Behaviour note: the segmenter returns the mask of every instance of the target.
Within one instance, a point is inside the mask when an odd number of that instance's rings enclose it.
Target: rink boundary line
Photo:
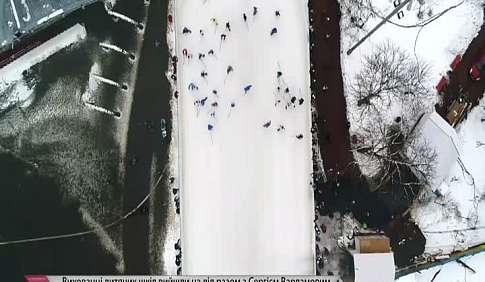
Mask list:
[[[183,166],[181,144],[182,140],[181,123],[182,123],[181,118],[180,99],[182,99],[182,93],[180,85],[180,77],[181,69],[178,65],[180,60],[177,60],[177,74],[176,72],[177,79],[175,82],[175,91],[179,91],[178,98],[175,99],[176,107],[176,111],[177,121],[176,119],[177,127],[177,166],[178,178],[179,195],[180,237],[180,248],[182,256],[180,265],[182,272],[181,274],[185,274],[184,269],[184,256],[185,252],[184,245],[185,247],[184,241],[185,242],[183,234],[184,234],[184,194],[183,179],[182,175],[183,173],[182,164]],[[172,23],[173,29],[173,51],[174,55],[178,57],[178,41],[177,37],[178,29],[177,20],[178,22],[177,7],[177,0],[169,0],[172,5],[172,11],[173,19]]]

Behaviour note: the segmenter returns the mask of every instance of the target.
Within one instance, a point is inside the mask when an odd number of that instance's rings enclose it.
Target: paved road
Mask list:
[[[327,176],[331,181],[336,179],[337,171],[343,172],[354,161],[352,153],[350,151],[350,140],[347,126],[346,106],[346,102],[343,91],[343,81],[341,73],[340,54],[340,29],[339,25],[340,15],[340,10],[337,1],[327,0],[325,1],[311,1],[310,7],[314,9],[312,25],[314,29],[312,41],[315,45],[311,53],[311,60],[314,66],[315,71],[312,79],[312,91],[316,96],[315,100],[319,118],[317,122],[319,134],[319,143]],[[326,38],[326,34],[330,34],[330,38]],[[325,20],[329,16],[329,21]],[[328,90],[323,89],[328,86]]]
[[[311,61],[313,65],[312,76],[312,93],[316,95],[315,104],[318,115],[317,124],[320,150],[328,181],[324,183],[316,179],[315,204],[319,206],[319,214],[332,216],[334,212],[346,213],[351,211],[360,222],[378,228],[383,228],[389,224],[392,212],[386,204],[386,199],[375,193],[369,192],[368,184],[361,174],[358,165],[353,165],[355,161],[350,149],[351,148],[347,122],[346,107],[346,101],[343,90],[343,83],[340,56],[340,8],[337,0],[310,0],[309,5],[311,12],[310,16],[312,20],[313,32],[311,32],[311,41],[314,45],[311,51]],[[324,273],[329,270],[328,265],[319,270]]]
[[[0,2],[0,49],[6,48],[11,45],[17,35],[22,35],[30,33],[42,28],[68,14],[84,6],[101,0],[4,0]]]
[[[127,150],[127,158],[131,159],[136,158],[136,165],[127,165],[124,198],[124,211],[129,211],[139,203],[151,189],[151,183],[156,181],[151,177],[152,169],[156,171],[157,177],[162,168],[168,162],[168,152],[169,136],[163,141],[161,130],[161,118],[165,118],[170,125],[170,109],[169,104],[170,92],[168,82],[163,72],[168,65],[168,52],[165,43],[166,17],[168,6],[164,0],[152,0],[149,7],[145,32],[140,57],[130,120]],[[126,274],[161,273],[157,270],[165,263],[175,263],[161,261],[160,257],[154,257],[148,255],[157,252],[158,244],[162,244],[166,235],[167,208],[171,200],[171,194],[164,188],[158,186],[151,206],[146,205],[145,210],[149,210],[153,217],[151,223],[149,217],[145,216],[132,217],[123,224],[123,249]],[[132,7],[125,13],[134,18],[139,18],[135,11],[144,11],[142,0],[135,1],[129,0],[126,7]],[[166,247],[173,248],[173,243]],[[166,182],[164,177],[162,184]]]
[[[447,109],[451,105],[452,101],[460,96],[459,91],[459,87],[461,86],[469,102],[473,102],[473,106],[477,105],[480,98],[482,98],[485,88],[485,77],[482,76],[482,81],[474,81],[470,78],[469,73],[471,66],[477,62],[485,53],[485,23],[476,37],[472,41],[463,55],[461,62],[452,73],[450,77],[450,83],[446,89],[443,98],[443,102],[442,106],[438,106],[436,110],[442,117],[446,118]]]

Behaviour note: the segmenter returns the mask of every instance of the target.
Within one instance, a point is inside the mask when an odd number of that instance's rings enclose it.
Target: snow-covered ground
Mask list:
[[[307,1],[280,0],[264,1],[212,1],[188,0],[175,2],[176,53],[179,59],[177,84],[179,92],[178,115],[182,200],[182,230],[183,274],[315,274],[314,259],[315,240],[313,227],[314,211],[313,204],[310,117],[308,27]],[[182,34],[186,26],[192,33]],[[191,82],[196,86],[189,90]],[[248,20],[243,19],[243,12]]]
[[[23,80],[23,72],[26,71],[33,66],[43,61],[52,55],[66,47],[82,40],[86,37],[86,30],[82,25],[77,24],[56,36],[48,40],[39,46],[25,54],[11,63],[0,69],[0,112],[5,109],[15,104],[27,101],[28,102],[32,93],[31,89],[32,87],[27,85]]]
[[[376,119],[374,110],[373,115],[363,114],[355,98],[351,95],[350,87],[356,82],[355,77],[363,68],[363,58],[372,54],[378,46],[388,42],[406,53],[411,61],[418,59],[429,66],[428,80],[422,84],[428,91],[427,95],[420,96],[418,102],[414,97],[412,103],[418,107],[418,111],[431,111],[433,106],[437,101],[435,86],[448,69],[451,62],[456,55],[464,52],[473,38],[479,30],[483,21],[483,9],[481,5],[483,1],[479,0],[424,0],[424,5],[420,5],[419,1],[413,1],[410,10],[407,5],[402,11],[404,16],[400,20],[396,14],[389,20],[393,23],[386,23],[349,55],[345,53],[360,39],[394,9],[394,0],[339,0],[342,8],[341,33],[342,44],[341,49],[341,54],[344,85],[348,109],[348,117],[351,124],[350,134],[360,134],[361,126],[367,122],[373,123]],[[381,123],[391,124],[393,119],[400,115],[409,124],[413,124],[420,114],[410,111],[410,107],[402,102],[399,96],[392,99],[389,105],[380,105],[379,118]],[[362,18],[363,28],[358,28],[351,21],[351,17]],[[376,172],[375,167],[369,167],[365,164],[362,171],[368,175],[372,175]],[[386,104],[387,100],[373,99],[374,104]],[[356,153],[357,160],[362,161],[363,157]],[[355,3],[365,3],[360,7]]]
[[[402,105],[399,97],[391,101],[389,105],[380,105],[378,100],[373,101],[379,104],[379,113],[362,113],[350,91],[351,85],[356,83],[355,77],[363,67],[363,58],[372,54],[378,45],[389,42],[407,53],[411,60],[419,59],[429,65],[429,78],[424,84],[429,94],[419,97],[420,111],[432,111],[432,106],[437,100],[435,86],[448,69],[451,62],[456,55],[464,52],[483,24],[483,0],[425,0],[423,6],[417,1],[413,1],[413,6],[402,9],[404,17],[398,18],[396,14],[391,19],[392,23],[386,23],[350,55],[345,54],[355,43],[394,9],[394,1],[388,0],[340,0],[342,7],[342,46],[341,55],[345,90],[348,107],[348,117],[351,123],[351,134],[359,134],[360,126],[366,122],[375,123],[377,115],[381,123],[390,123],[397,115],[408,119],[408,124],[413,124],[419,113],[410,113],[410,109]],[[485,125],[481,120],[485,115],[482,102],[481,106],[477,107],[468,115],[468,119],[458,128],[459,146],[459,161],[453,166],[449,175],[435,193],[425,193],[416,204],[412,212],[413,217],[426,236],[425,254],[435,255],[465,249],[471,246],[485,242],[485,229],[473,230],[466,229],[485,225],[485,206],[484,201],[485,183],[484,166],[485,152]],[[350,20],[352,16],[356,18],[362,17],[363,29],[355,27]],[[365,3],[364,7],[354,7],[356,2]],[[370,176],[376,171],[372,170],[362,170]],[[363,160],[362,156],[356,153],[357,160]]]
[[[464,263],[473,269],[476,273],[466,268],[462,265],[456,262],[452,262],[425,270],[418,273],[413,273],[400,278],[396,282],[427,282],[431,281],[438,282],[480,282],[485,281],[485,270],[483,266],[485,265],[485,253],[481,253],[476,255],[467,257],[461,259]],[[432,278],[436,276],[434,280]]]
[[[485,242],[485,229],[466,230],[475,227],[485,226],[485,161],[485,122],[481,120],[485,118],[485,101],[483,101],[469,113],[467,119],[458,127],[458,135],[460,143],[458,148],[460,152],[458,160],[451,169],[450,173],[443,183],[438,187],[437,192],[424,195],[422,200],[417,202],[412,212],[412,216],[423,232],[426,238],[426,245],[425,252],[432,254],[449,253],[453,251],[465,249]]]

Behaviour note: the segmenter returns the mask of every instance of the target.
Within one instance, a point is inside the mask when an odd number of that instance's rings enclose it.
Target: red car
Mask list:
[[[485,73],[485,56],[483,56],[479,61],[472,66],[469,72],[472,79],[475,80],[480,80],[483,73]]]

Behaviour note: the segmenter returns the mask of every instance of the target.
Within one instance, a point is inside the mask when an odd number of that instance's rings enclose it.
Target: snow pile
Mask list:
[[[412,126],[423,111],[430,111],[437,98],[435,87],[441,76],[445,74],[456,54],[463,53],[482,25],[483,17],[482,1],[474,0],[437,0],[415,1],[401,10],[400,19],[395,15],[385,24],[349,55],[346,52],[395,8],[392,0],[339,0],[342,9],[341,32],[342,45],[341,54],[344,84],[348,109],[348,117],[351,124],[350,134],[362,134],[369,125],[376,122],[391,125],[396,117],[401,117],[405,123]],[[362,111],[362,107],[358,105],[357,100],[351,93],[351,87],[357,83],[356,76],[363,69],[364,63],[363,57],[370,56],[380,47],[386,46],[383,44],[390,44],[397,47],[412,61],[420,61],[428,66],[428,80],[421,84],[427,91],[426,95],[422,95],[411,100],[411,106],[399,96],[391,100],[383,99],[373,99],[375,107],[368,111]],[[377,167],[366,165],[366,159],[361,154],[355,154],[359,163],[365,164],[362,168],[364,173],[370,176],[377,172]]]
[[[485,270],[483,267],[485,264],[485,253],[481,253],[473,256],[466,257],[461,259],[464,263],[474,270],[476,273],[466,268],[462,265],[456,262],[452,262],[425,270],[418,273],[413,273],[400,278],[396,282],[427,282],[431,281],[438,282],[447,282],[451,281],[456,282],[480,282],[485,281]]]
[[[435,193],[425,196],[413,209],[413,217],[427,238],[425,252],[432,254],[446,254],[456,250],[461,250],[485,242],[485,234],[484,229],[468,230],[474,227],[485,226],[485,161],[485,122],[481,120],[485,119],[485,101],[482,100],[479,106],[475,107],[469,114],[467,119],[461,124],[458,130],[458,136],[460,141],[459,158],[452,168],[448,176]]]
[[[82,25],[77,24],[25,54],[9,64],[0,69],[0,112],[16,104],[29,100],[32,93],[31,87],[27,86],[24,81],[20,82],[23,77],[23,73],[35,65],[41,62],[57,52],[85,38],[86,36],[86,30]]]
[[[210,1],[189,0],[175,2],[176,51],[178,58],[178,70],[177,87],[179,91],[178,118],[181,175],[183,274],[315,274],[314,265],[313,192],[311,186],[312,161],[310,125],[308,18],[307,1],[280,0],[266,1]]]

